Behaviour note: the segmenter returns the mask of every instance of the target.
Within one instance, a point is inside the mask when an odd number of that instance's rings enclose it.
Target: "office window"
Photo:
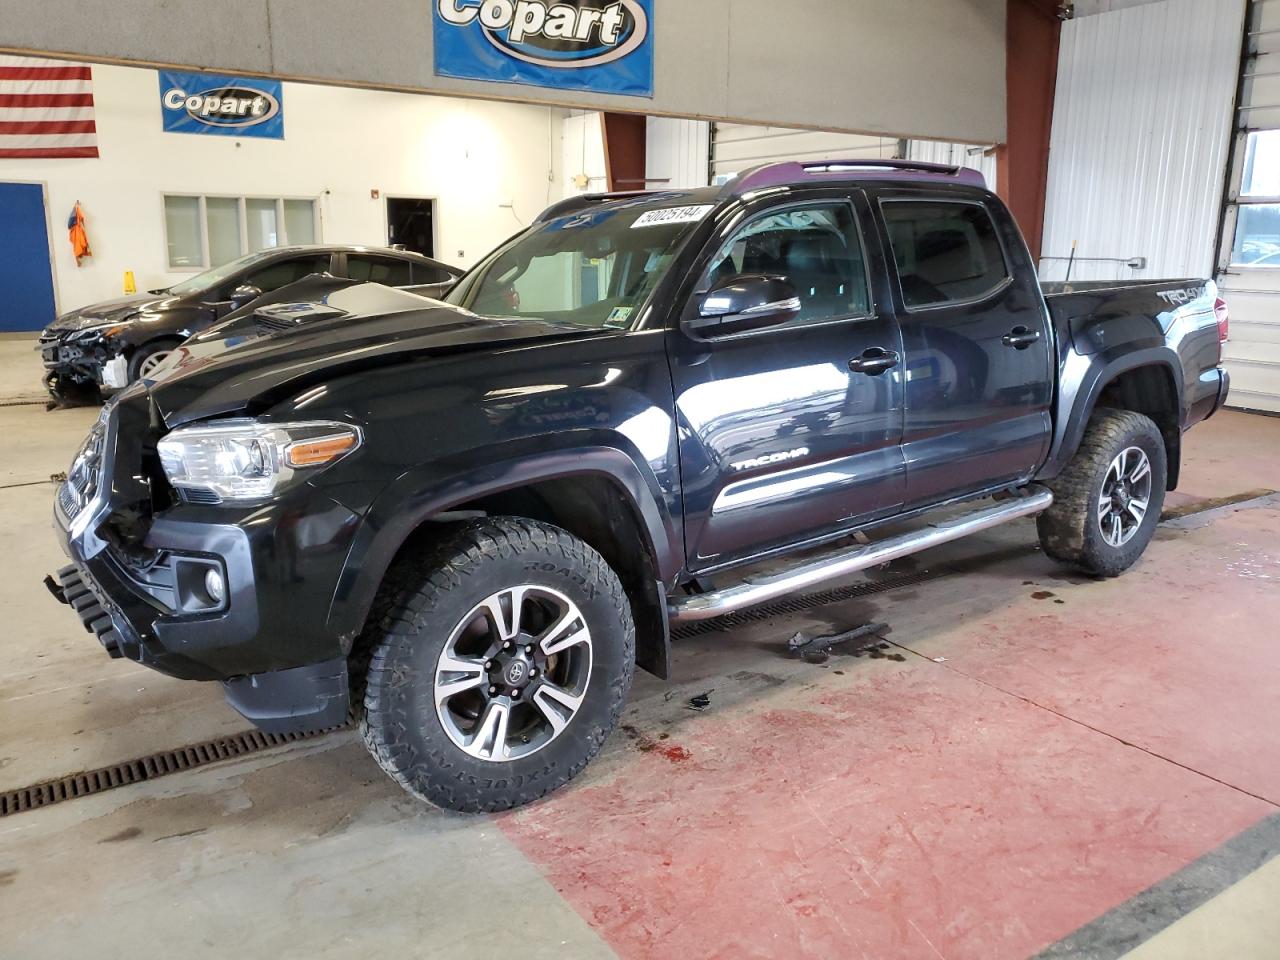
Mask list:
[[[246,252],[256,252],[263,249],[280,245],[278,239],[280,232],[278,226],[276,201],[253,198],[245,201],[246,213],[248,221],[247,226],[248,248]]]
[[[319,235],[316,202],[309,199],[176,195],[165,195],[163,199],[168,268],[175,270],[203,270],[221,265],[248,253],[283,245],[315,243]]]
[[[168,253],[168,263],[171,268],[205,267],[201,223],[200,200],[195,197],[167,197],[165,201],[165,219]]]
[[[315,225],[315,203],[310,200],[287,199],[283,201],[285,231],[291,244],[308,244],[316,242]]]
[[[238,258],[241,254],[241,221],[239,200],[235,198],[219,197],[210,197],[205,199],[208,234],[210,266],[216,266]]]

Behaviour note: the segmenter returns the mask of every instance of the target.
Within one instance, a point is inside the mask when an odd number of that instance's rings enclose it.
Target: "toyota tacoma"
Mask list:
[[[354,715],[375,760],[414,796],[460,811],[500,810],[531,801],[575,777],[615,728],[636,668],[667,676],[671,625],[757,605],[1021,517],[1034,515],[1046,554],[1097,576],[1119,575],[1143,554],[1179,472],[1182,432],[1222,406],[1229,384],[1220,360],[1228,319],[1213,282],[1200,279],[1082,285],[1045,292],[1011,214],[974,171],[901,161],[766,164],[718,188],[577,197],[555,205],[467,273],[440,304],[374,284],[346,285],[308,302],[264,305],[248,323],[195,335],[156,378],[145,377],[106,406],[55,497],[55,527],[71,563],[46,582],[113,656],[132,658],[174,677],[221,682],[231,705],[267,732],[336,727]]]

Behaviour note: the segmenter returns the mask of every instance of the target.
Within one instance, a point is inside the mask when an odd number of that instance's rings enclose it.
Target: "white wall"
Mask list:
[[[320,239],[330,242],[386,245],[385,197],[398,196],[437,198],[436,253],[444,261],[467,266],[527,223],[559,196],[563,109],[285,83],[285,141],[276,141],[165,133],[162,128],[157,74],[152,70],[96,65],[93,71],[100,158],[80,160],[0,161],[0,180],[42,181],[47,183],[59,309],[66,311],[122,292],[123,272],[134,271],[139,290],[164,286],[190,275],[167,270],[162,201],[165,191],[318,198],[321,217]],[[77,199],[83,207],[95,257],[76,268],[64,224]]]
[[[908,144],[907,156],[910,160],[965,167],[976,170],[983,174],[988,189],[994,192],[997,188],[997,161],[992,150],[982,145],[963,144],[933,141],[911,140]]]
[[[754,124],[797,124],[835,130],[983,142],[1003,141],[1006,121],[1006,0],[654,0],[654,97],[650,99],[439,77],[434,73],[433,0],[224,0],[215,3],[169,0],[0,0],[0,44],[14,51],[58,51],[83,58],[193,64],[234,73],[429,91],[445,94],[556,103],[569,107],[708,119],[731,118]]]
[[[1049,280],[1063,279],[1073,240],[1079,258],[1148,259],[1145,269],[1130,269],[1122,263],[1079,259],[1072,269],[1072,279],[1116,280],[1210,275],[1214,261],[1246,0],[1163,0],[1069,21],[1063,25],[1050,154],[1041,276]]]
[[[710,124],[705,121],[649,117],[647,121],[646,160],[646,174],[649,189],[687,189],[708,186],[709,179]]]
[[[582,194],[608,192],[609,188],[605,156],[603,115],[598,112],[583,112],[575,111],[563,120],[562,159],[559,183],[560,195],[565,197]]]

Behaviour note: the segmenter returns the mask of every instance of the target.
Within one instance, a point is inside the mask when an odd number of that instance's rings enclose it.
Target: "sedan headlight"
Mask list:
[[[165,474],[174,487],[197,493],[202,500],[244,502],[268,499],[289,485],[354,451],[363,441],[358,427],[336,422],[265,423],[250,419],[236,419],[177,429],[159,441],[158,450]]]

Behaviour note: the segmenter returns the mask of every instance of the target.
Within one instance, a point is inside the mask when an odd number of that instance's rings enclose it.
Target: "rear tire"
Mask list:
[[[634,671],[635,633],[630,607],[618,577],[595,550],[560,528],[520,518],[491,518],[453,529],[430,557],[391,573],[383,617],[366,628],[361,729],[368,749],[383,769],[409,793],[438,806],[463,812],[493,812],[526,804],[567,783],[593,758],[618,722]]]
[[[1054,504],[1036,519],[1042,549],[1052,558],[1097,576],[1117,576],[1138,560],[1152,538],[1162,510],[1167,474],[1165,444],[1157,425],[1147,416],[1129,411],[1098,409],[1093,413],[1078,451],[1066,469],[1047,485],[1055,494]]]

